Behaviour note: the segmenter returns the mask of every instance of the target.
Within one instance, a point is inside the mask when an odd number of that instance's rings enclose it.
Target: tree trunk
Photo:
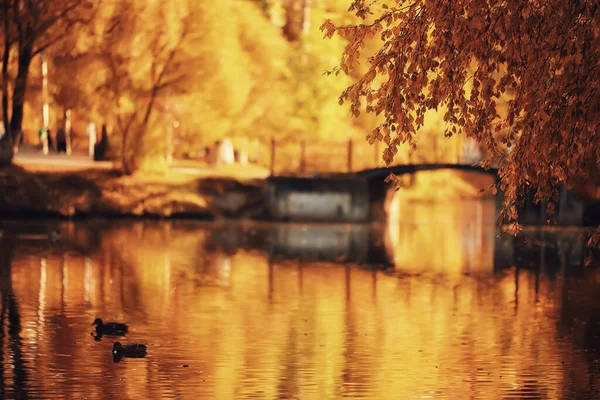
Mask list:
[[[22,130],[22,125],[24,114],[24,105],[27,88],[29,70],[33,55],[33,49],[30,44],[24,46],[20,46],[18,60],[18,71],[13,94],[12,115],[10,125],[11,136],[13,141],[17,140]]]
[[[310,28],[310,13],[312,0],[283,0],[283,6],[285,14],[285,23],[283,27],[283,34],[286,39],[291,42],[299,41],[302,37],[302,36],[307,34]]]
[[[121,155],[121,159],[123,172],[127,175],[131,175],[138,171],[142,163],[141,160],[144,156],[143,141],[145,133],[145,129],[141,127],[137,121],[129,125],[123,132]]]
[[[283,27],[283,34],[286,39],[290,42],[294,42],[300,40],[300,32],[298,28],[297,19],[297,0],[284,0],[283,5],[285,16],[285,23]]]
[[[11,41],[9,33],[8,4],[4,10],[4,22],[3,27],[4,41],[4,45],[2,61],[2,93],[1,97],[2,105],[2,119],[4,134],[0,139],[0,166],[4,166],[12,164],[12,160],[14,155],[13,150],[13,136],[11,133],[8,110],[9,105],[8,86],[8,67],[10,59]]]
[[[0,167],[7,166],[11,165],[13,160],[14,154],[14,148],[11,138],[10,140],[10,136],[7,132],[0,140]]]
[[[9,22],[7,16],[4,22],[4,31],[5,39],[3,55],[2,62],[3,62],[2,71],[2,115],[5,133],[8,135],[8,138],[13,138],[10,134],[10,126],[8,110],[8,67],[10,59],[10,55],[11,43],[9,33]]]
[[[131,133],[132,129],[135,131],[137,125],[135,122],[137,118],[137,109],[125,122],[119,117],[117,117],[119,130],[122,136],[121,139],[121,155],[120,155],[123,172],[128,175],[133,174],[137,169],[134,158],[130,156],[129,147],[137,150],[136,146],[132,145],[130,139],[135,139],[135,132]]]
[[[135,172],[132,166],[129,158],[128,145],[128,128],[122,131],[121,154],[121,162],[123,171],[126,175],[130,175]]]
[[[122,147],[122,162],[123,172],[129,176],[139,170],[144,165],[144,159],[147,154],[147,150],[145,146],[149,145],[148,141],[153,139],[148,135],[150,122],[158,93],[158,83],[152,89],[149,102],[146,107],[142,121],[133,123],[133,132],[131,132],[131,125],[123,132]]]

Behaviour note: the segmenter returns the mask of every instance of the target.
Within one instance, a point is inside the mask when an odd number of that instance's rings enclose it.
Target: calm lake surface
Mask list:
[[[498,237],[488,204],[460,204],[451,205],[415,204],[403,209],[404,222],[382,229],[365,225],[322,225],[135,221],[23,222],[0,222],[0,286],[2,297],[0,323],[1,394],[3,398],[84,399],[244,399],[409,399],[413,398],[496,399],[536,399],[600,398],[600,269],[581,266],[586,254],[580,239],[581,230],[527,231],[520,238]],[[96,317],[130,323],[130,330],[126,338],[93,338],[91,323]],[[147,358],[113,361],[110,351],[116,339],[124,343],[140,342],[148,346]],[[61,232],[57,241],[47,237],[54,230]]]

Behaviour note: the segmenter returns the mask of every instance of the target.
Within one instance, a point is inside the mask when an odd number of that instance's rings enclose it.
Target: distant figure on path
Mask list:
[[[87,128],[87,133],[89,140],[89,156],[93,158],[94,156],[94,152],[96,141],[96,126],[94,122],[89,122]]]
[[[39,129],[39,136],[40,144],[42,148],[43,154],[48,154],[48,132],[47,128],[43,127]]]
[[[93,157],[95,161],[105,160],[108,152],[109,146],[108,139],[107,128],[106,124],[103,124],[101,130],[101,138],[99,142],[94,146],[94,150]]]
[[[49,129],[47,129],[47,135],[48,149],[50,150],[54,150],[55,148],[54,144],[55,144],[53,139],[52,137],[51,130]]]
[[[64,128],[59,128],[56,135],[56,148],[58,153],[67,153],[67,139]]]

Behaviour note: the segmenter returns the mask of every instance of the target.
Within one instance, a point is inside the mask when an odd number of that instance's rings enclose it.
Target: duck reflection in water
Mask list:
[[[102,319],[96,318],[92,325],[92,326],[96,325],[94,339],[98,341],[105,335],[110,336],[125,336],[128,330],[128,325],[123,323],[111,322],[103,323]]]
[[[116,363],[120,362],[122,358],[144,358],[146,355],[146,346],[143,344],[135,344],[123,345],[119,342],[115,342],[113,346],[112,352],[113,361]]]

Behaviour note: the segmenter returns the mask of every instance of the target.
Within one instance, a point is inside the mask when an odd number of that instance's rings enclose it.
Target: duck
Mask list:
[[[101,336],[102,335],[122,336],[126,334],[128,329],[128,325],[123,323],[111,322],[103,323],[102,319],[96,318],[92,324],[92,326],[96,325],[96,333]]]
[[[123,345],[119,342],[114,342],[112,352],[113,360],[118,363],[123,357],[128,358],[144,358],[146,355],[147,347],[143,344],[133,344]]]

